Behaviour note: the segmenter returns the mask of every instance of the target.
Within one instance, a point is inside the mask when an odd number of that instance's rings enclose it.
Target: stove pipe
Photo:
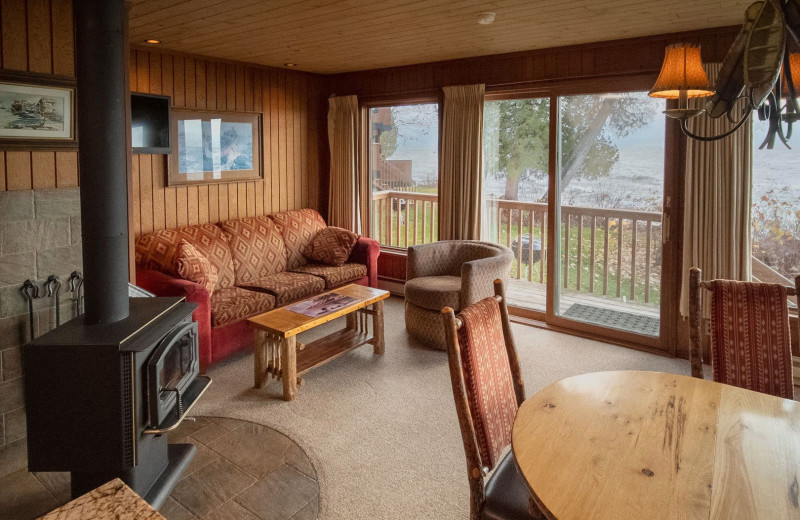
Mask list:
[[[127,288],[128,276],[127,166],[126,120],[126,61],[125,34],[126,14],[123,0],[77,0],[73,4],[76,50],[77,110],[80,168],[80,183],[83,264],[85,279],[85,324],[105,324],[122,320],[130,314]]]

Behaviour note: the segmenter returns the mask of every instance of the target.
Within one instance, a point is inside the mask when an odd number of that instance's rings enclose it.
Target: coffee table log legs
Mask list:
[[[283,400],[290,401],[294,400],[297,390],[297,373],[296,350],[296,335],[290,337],[281,339],[281,353],[282,361],[281,372],[283,388]]]
[[[373,338],[374,354],[384,354],[385,350],[384,327],[384,309],[383,311],[384,304],[382,300],[373,304],[373,308],[375,312],[372,316],[373,326]]]
[[[256,329],[255,334],[254,361],[254,387],[261,390],[265,385],[267,380],[267,335],[265,331]]]

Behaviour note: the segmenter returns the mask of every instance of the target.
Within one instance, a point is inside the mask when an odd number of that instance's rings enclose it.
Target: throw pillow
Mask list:
[[[194,282],[204,286],[209,293],[211,295],[218,281],[219,275],[218,269],[190,243],[185,240],[181,240],[177,250],[176,261],[176,271],[180,277],[186,280]]]
[[[353,247],[358,239],[358,235],[351,231],[341,228],[329,226],[317,232],[308,247],[305,249],[304,256],[310,260],[321,263],[334,266],[340,266],[346,262],[350,255]]]

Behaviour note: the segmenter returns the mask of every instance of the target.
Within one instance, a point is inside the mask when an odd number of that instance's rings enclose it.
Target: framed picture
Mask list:
[[[0,149],[28,148],[77,148],[75,113],[75,79],[28,73],[11,73],[5,72],[0,75]]]
[[[172,150],[169,157],[168,174],[168,186],[242,181],[257,179],[263,177],[261,159],[261,114],[251,113],[173,109],[171,135]]]

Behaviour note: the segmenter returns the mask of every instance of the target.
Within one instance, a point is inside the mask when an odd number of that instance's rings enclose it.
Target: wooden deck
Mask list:
[[[655,318],[659,318],[659,307],[655,304],[647,304],[636,302],[624,302],[622,298],[597,296],[562,289],[560,300],[560,313],[564,312],[576,303],[603,308],[633,313]],[[529,282],[525,280],[510,279],[507,294],[509,305],[544,311],[546,307],[546,285],[535,282]]]

